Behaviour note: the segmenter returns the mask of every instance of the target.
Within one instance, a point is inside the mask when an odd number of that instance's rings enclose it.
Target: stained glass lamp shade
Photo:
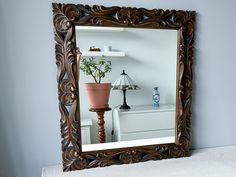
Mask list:
[[[130,109],[130,106],[127,105],[126,100],[126,90],[135,90],[140,89],[134,82],[125,72],[125,70],[123,70],[123,72],[117,80],[113,83],[112,88],[114,90],[122,90],[123,92],[123,105],[121,105],[120,109]]]

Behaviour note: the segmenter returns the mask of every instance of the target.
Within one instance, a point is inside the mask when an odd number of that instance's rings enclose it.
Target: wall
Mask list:
[[[121,73],[124,68],[126,72],[139,87],[141,89],[127,91],[127,103],[132,107],[135,105],[152,105],[152,99],[153,87],[158,86],[161,95],[160,104],[168,104],[175,105],[176,97],[176,81],[177,49],[177,30],[166,30],[140,29],[126,28],[122,31],[118,32],[112,32],[102,31],[102,27],[100,31],[89,31],[77,30],[76,37],[76,41],[83,55],[83,51],[88,51],[89,47],[92,45],[99,47],[103,50],[104,45],[111,45],[114,51],[116,50],[125,52],[125,56],[121,57],[105,57],[112,62],[112,71],[106,74],[106,77],[102,79],[102,82],[109,82],[114,83]],[[89,111],[89,103],[87,94],[83,83],[95,82],[91,76],[87,76],[82,72],[80,72],[80,107],[81,109],[80,114],[82,119],[93,119],[93,125],[91,130],[92,138],[92,143],[97,143],[98,138],[97,137],[97,115],[94,113]],[[123,103],[123,96],[122,91],[115,90],[111,90],[109,102],[109,107],[114,108]],[[112,119],[112,111],[110,111],[105,114],[106,143],[111,141]],[[99,59],[101,57],[95,57],[95,59]],[[173,116],[173,122],[175,120]]]
[[[59,119],[59,114],[57,104],[56,67],[54,59],[54,43],[52,25],[51,1],[47,0],[40,1],[30,0],[15,1],[11,0],[6,1],[0,0],[0,14],[1,30],[0,37],[1,41],[0,54],[0,89],[1,93],[0,98],[0,136],[1,140],[0,153],[0,176],[7,177],[26,177],[39,176],[42,166],[61,163]],[[146,8],[183,9],[196,10],[198,13],[197,20],[196,45],[196,60],[194,64],[194,85],[193,90],[192,147],[197,148],[210,147],[236,144],[236,136],[235,129],[236,121],[235,117],[236,113],[235,105],[236,91],[235,77],[236,55],[236,35],[235,31],[236,25],[235,19],[236,15],[235,7],[236,1],[232,0],[224,1],[196,1],[180,0],[178,1],[166,0],[134,1],[127,1],[123,0],[119,1],[112,0],[108,1],[97,0],[85,1],[86,0],[76,1],[69,1],[71,2],[80,3],[112,5],[146,7]]]

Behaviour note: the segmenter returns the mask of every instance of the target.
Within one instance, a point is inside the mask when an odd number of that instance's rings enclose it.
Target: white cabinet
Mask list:
[[[82,119],[81,122],[81,135],[82,143],[83,145],[87,144],[91,144],[91,130],[90,130],[92,125],[92,121],[89,119]]]
[[[145,106],[132,106],[130,110],[122,110],[116,107],[113,111],[114,127],[114,135],[116,141],[122,141],[142,139],[166,137],[175,136],[175,105],[162,105],[161,104],[159,108],[155,108],[151,105],[147,105]]]

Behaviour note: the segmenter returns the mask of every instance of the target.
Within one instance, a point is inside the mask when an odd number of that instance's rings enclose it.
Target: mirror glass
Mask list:
[[[96,112],[89,111],[90,105],[87,92],[85,88],[85,83],[94,83],[93,77],[87,75],[80,69],[79,87],[81,127],[82,151],[87,151],[145,145],[171,143],[175,142],[175,124],[176,119],[175,115],[176,105],[176,81],[178,30],[131,28],[97,27],[84,26],[76,26],[76,45],[79,47],[82,54],[81,59],[93,57],[95,61],[103,57],[107,60],[111,61],[111,71],[106,73],[105,77],[101,79],[101,83],[109,83],[114,84],[124,71],[129,77],[127,81],[136,86],[126,91],[126,101],[131,109],[119,109],[123,102],[123,91],[113,87],[110,92],[109,103],[110,111],[106,111],[104,115],[105,125],[105,143],[99,143],[98,138],[98,120]],[[159,96],[159,105],[157,104]]]

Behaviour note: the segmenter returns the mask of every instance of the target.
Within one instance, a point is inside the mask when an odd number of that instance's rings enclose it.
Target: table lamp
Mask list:
[[[134,90],[141,89],[136,85],[135,85],[133,80],[125,73],[125,70],[123,70],[123,72],[120,76],[114,83],[112,86],[112,89],[115,90],[122,90],[123,92],[123,105],[120,106],[120,109],[130,109],[130,106],[127,105],[126,100],[126,90]]]

